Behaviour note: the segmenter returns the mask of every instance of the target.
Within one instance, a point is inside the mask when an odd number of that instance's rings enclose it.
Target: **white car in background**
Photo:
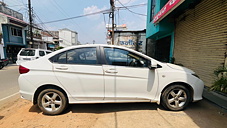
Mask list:
[[[19,80],[20,93],[23,98],[31,101],[35,104],[37,104],[44,114],[52,115],[59,114],[64,111],[68,104],[83,103],[112,103],[135,102],[155,102],[162,105],[167,109],[174,110],[182,110],[187,107],[190,102],[201,100],[204,86],[203,82],[194,72],[189,69],[172,64],[159,62],[143,54],[124,47],[109,45],[81,45],[64,48],[49,54],[37,60],[22,63],[19,69],[20,73]]]
[[[23,62],[34,60],[46,55],[52,52],[53,51],[42,49],[26,48],[22,48],[19,52],[17,56],[17,59],[16,64],[19,65]]]

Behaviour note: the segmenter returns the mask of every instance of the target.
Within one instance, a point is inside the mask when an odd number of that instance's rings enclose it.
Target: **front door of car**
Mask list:
[[[98,56],[96,47],[89,47],[85,48],[79,48],[67,51],[59,54],[54,57],[53,65],[53,69],[55,74],[57,78],[65,89],[71,94],[72,98],[74,98],[79,101],[83,101],[102,100],[104,99],[104,86],[103,71],[102,66],[98,64],[97,58]]]
[[[157,77],[155,70],[151,70],[148,68],[149,60],[146,59],[134,53],[121,49],[104,47],[104,53],[106,60],[107,65],[103,65],[105,84],[105,100],[116,100],[120,102],[121,101],[134,101],[139,100],[137,101],[152,99],[155,97],[156,93],[155,94],[157,87],[157,80],[156,75]]]

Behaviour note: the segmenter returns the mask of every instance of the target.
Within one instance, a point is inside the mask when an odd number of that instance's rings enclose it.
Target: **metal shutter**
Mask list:
[[[206,86],[211,86],[215,78],[213,71],[219,66],[223,66],[225,59],[225,55],[227,52],[227,0],[204,0],[200,3],[193,9],[188,10],[183,14],[176,19],[175,36],[175,42],[174,51],[175,63],[182,64],[196,72],[205,83]]]

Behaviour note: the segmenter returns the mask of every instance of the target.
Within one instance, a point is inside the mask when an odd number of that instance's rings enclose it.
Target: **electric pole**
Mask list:
[[[112,16],[112,45],[114,45],[114,26],[115,28],[114,21],[114,8],[115,10],[114,0],[110,0],[111,10],[112,8],[112,14],[111,12]]]
[[[34,44],[33,46],[34,43],[33,41],[33,37],[32,26],[33,28],[32,20],[33,22],[32,15],[31,2],[31,0],[28,0],[29,13],[29,17],[30,27],[29,26],[30,30],[30,37],[31,41],[30,39],[31,44],[31,48],[33,48]]]

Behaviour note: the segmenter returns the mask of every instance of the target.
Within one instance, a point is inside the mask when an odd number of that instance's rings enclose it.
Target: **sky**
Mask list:
[[[31,0],[34,16],[34,22],[39,25],[43,29],[50,31],[56,31],[63,28],[67,28],[73,31],[78,32],[78,39],[82,44],[89,43],[93,43],[94,40],[96,44],[106,44],[106,31],[105,24],[111,23],[111,19],[109,18],[109,14],[98,14],[90,16],[78,18],[73,19],[59,22],[49,23],[44,23],[46,22],[68,18],[101,11],[104,10],[110,9],[110,4],[109,0]],[[146,16],[138,15],[133,13],[126,9],[122,9],[120,10],[116,10],[115,13],[116,20],[115,21],[117,25],[126,24],[127,26],[128,30],[142,30],[146,28]],[[24,20],[28,22],[29,17],[28,16],[28,7],[27,9],[28,0],[3,0],[7,5],[10,8],[23,14]],[[148,0],[115,0],[115,7],[123,7],[118,1],[119,1],[125,6],[130,6],[135,5],[146,4]],[[134,12],[146,15],[147,11],[147,5],[134,7],[129,9]]]

